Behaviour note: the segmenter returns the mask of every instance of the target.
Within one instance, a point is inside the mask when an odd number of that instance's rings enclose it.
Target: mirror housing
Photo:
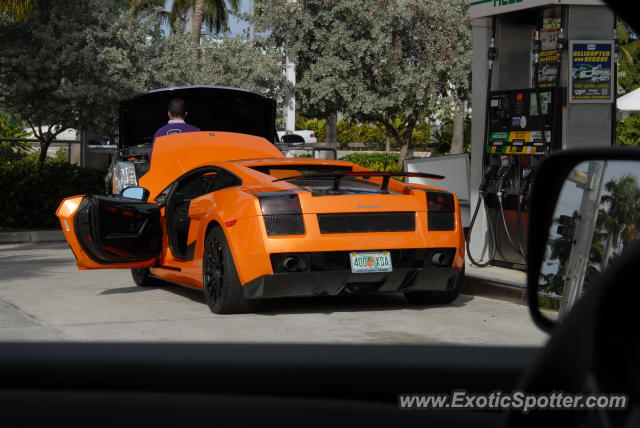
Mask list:
[[[149,190],[142,187],[129,187],[125,189],[119,194],[124,198],[133,199],[141,201],[147,201],[150,194]]]
[[[546,252],[548,239],[553,223],[554,214],[559,197],[565,182],[579,164],[592,161],[613,161],[640,162],[640,147],[605,147],[598,148],[572,149],[555,153],[543,161],[538,170],[533,187],[530,204],[531,208],[529,226],[527,286],[529,307],[531,315],[535,324],[544,331],[549,332],[556,326],[556,322],[544,316],[541,310],[539,295],[540,278]]]

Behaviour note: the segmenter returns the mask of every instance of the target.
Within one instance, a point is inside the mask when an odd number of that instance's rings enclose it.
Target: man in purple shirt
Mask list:
[[[153,143],[157,137],[168,135],[179,134],[189,132],[195,132],[200,131],[200,129],[192,125],[185,123],[184,119],[186,118],[187,114],[185,101],[178,98],[171,100],[168,107],[168,116],[169,120],[167,124],[158,129],[154,135]]]

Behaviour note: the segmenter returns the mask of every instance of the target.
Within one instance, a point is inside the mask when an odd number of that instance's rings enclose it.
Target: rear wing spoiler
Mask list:
[[[366,179],[370,177],[383,177],[380,189],[381,192],[387,192],[389,183],[391,177],[413,177],[438,180],[444,179],[446,177],[439,175],[426,173],[412,172],[384,172],[362,171],[350,171],[352,172],[323,173],[304,175],[299,175],[273,180],[273,182],[284,181],[289,181],[305,179],[326,178],[333,178],[333,192],[339,192],[342,178],[347,177],[362,177]]]

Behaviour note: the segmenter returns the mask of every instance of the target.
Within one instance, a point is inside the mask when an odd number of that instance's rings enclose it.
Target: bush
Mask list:
[[[622,145],[635,146],[640,145],[640,114],[632,114],[631,116],[625,119],[617,121],[617,144]]]
[[[326,127],[327,121],[324,119],[312,118],[308,119],[303,117],[298,117],[296,120],[296,129],[307,130],[313,130],[316,136],[318,142],[324,142],[326,139]]]
[[[0,189],[0,228],[42,229],[59,227],[59,223],[55,213],[62,199],[70,196],[88,193],[99,194],[104,193],[104,171],[89,169],[85,169],[63,162],[48,160],[40,168],[36,159],[29,157],[21,160],[0,163],[0,181],[2,185]]]
[[[25,138],[30,134],[23,131],[23,125],[10,115],[0,112],[0,137],[5,138]],[[17,160],[24,157],[29,148],[28,142],[14,142],[4,141],[0,143],[0,162],[13,160]]]
[[[394,153],[381,152],[379,153],[354,153],[344,156],[341,160],[349,161],[368,169],[372,171],[402,171],[402,166],[399,162],[399,153]]]
[[[385,128],[380,124],[371,124],[365,123],[361,124],[345,121],[339,121],[337,125],[337,137],[338,141],[347,143],[351,142],[366,143],[384,143],[386,138],[385,135]]]
[[[358,123],[347,121],[339,121],[337,124],[337,138],[338,142],[349,143],[353,142],[370,144],[373,143],[384,143],[386,140],[386,134],[384,126],[379,123]],[[296,129],[306,129],[313,130],[319,142],[324,142],[326,139],[326,127],[327,123],[326,119],[310,118],[309,119],[299,116],[296,121]],[[430,128],[428,123],[422,122],[416,126],[411,140],[420,147],[424,147],[430,140]],[[391,145],[398,148],[395,140],[391,138]],[[395,121],[396,126],[400,126],[400,118]]]

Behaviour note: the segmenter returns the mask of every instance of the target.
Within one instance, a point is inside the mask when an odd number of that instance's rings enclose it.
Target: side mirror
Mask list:
[[[570,310],[583,294],[587,293],[602,272],[615,263],[616,259],[640,237],[640,149],[633,147],[611,147],[609,148],[569,150],[557,153],[547,159],[540,165],[533,188],[529,229],[527,286],[530,310],[535,323],[545,331],[550,331]]]
[[[147,201],[150,194],[148,190],[142,187],[129,187],[125,189],[119,194],[123,197],[130,199],[134,199],[142,201]]]

